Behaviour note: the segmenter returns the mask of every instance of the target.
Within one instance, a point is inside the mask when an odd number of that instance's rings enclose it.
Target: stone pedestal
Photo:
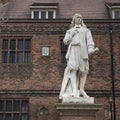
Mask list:
[[[94,97],[85,97],[87,98],[83,97],[67,97],[62,99],[62,103],[74,103],[87,104],[94,104]]]
[[[95,104],[90,104],[84,103],[86,104],[76,103],[59,103],[55,105],[57,110],[59,111],[59,119],[62,120],[96,120],[96,113],[101,107],[101,105]]]

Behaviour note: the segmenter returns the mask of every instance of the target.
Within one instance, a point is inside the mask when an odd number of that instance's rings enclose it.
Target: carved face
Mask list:
[[[82,16],[79,14],[75,14],[74,17],[74,23],[79,25],[80,24],[82,23]]]
[[[82,16],[79,14],[76,15],[74,21],[75,19],[75,24],[81,24],[82,22]]]
[[[81,14],[76,13],[73,17],[71,22],[70,27],[71,28],[75,26],[75,24],[80,25],[86,27],[83,21],[83,18]]]

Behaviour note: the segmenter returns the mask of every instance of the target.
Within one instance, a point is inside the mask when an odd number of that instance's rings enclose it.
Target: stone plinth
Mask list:
[[[94,97],[73,97],[69,96],[71,97],[66,97],[62,99],[62,103],[75,103],[88,104],[94,104]]]
[[[57,110],[59,111],[59,119],[62,120],[96,120],[96,113],[101,107],[101,105],[95,104],[88,104],[72,103],[59,103],[55,105]]]

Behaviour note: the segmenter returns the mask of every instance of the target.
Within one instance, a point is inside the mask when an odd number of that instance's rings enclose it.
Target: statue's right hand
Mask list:
[[[76,29],[73,29],[71,32],[72,38],[75,34],[76,36],[76,33],[80,32]]]

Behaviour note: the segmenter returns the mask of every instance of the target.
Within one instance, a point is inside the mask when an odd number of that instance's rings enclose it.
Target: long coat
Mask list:
[[[68,30],[67,31],[65,35],[64,40],[63,39],[64,44],[69,45],[67,53],[66,52],[67,67],[65,68],[63,80],[61,89],[60,96],[68,95],[71,94],[72,90],[70,80],[70,72],[71,70],[75,70],[79,72],[77,73],[83,73],[87,74],[89,70],[89,66],[88,59],[89,61],[88,54],[88,49],[92,46],[93,48],[94,44],[91,32],[88,28],[80,26],[82,27],[78,28],[74,27]],[[73,31],[77,31],[75,35],[72,35]],[[79,74],[76,76],[79,77],[81,75]],[[78,79],[80,78],[76,78]]]

